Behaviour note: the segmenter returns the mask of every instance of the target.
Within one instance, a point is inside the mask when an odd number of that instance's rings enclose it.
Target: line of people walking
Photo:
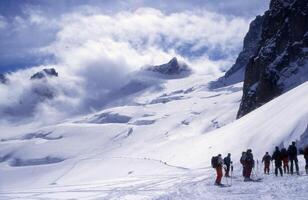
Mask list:
[[[275,150],[271,157],[267,151],[262,160],[264,164],[264,174],[269,174],[270,168],[270,162],[274,160],[275,168],[275,175],[278,176],[278,171],[282,177],[284,173],[285,174],[289,174],[293,175],[295,171],[299,176],[298,154],[298,151],[295,142],[291,142],[293,143],[287,148],[289,149],[283,148],[280,150],[278,146],[275,147]],[[304,150],[303,154],[306,161],[306,165],[305,168],[307,175],[308,173],[308,145]],[[290,166],[289,168],[289,164],[290,162]]]
[[[264,163],[264,174],[270,174],[270,166],[272,161],[275,166],[275,174],[276,176],[285,174],[289,174],[293,175],[295,173],[299,175],[298,154],[299,153],[295,142],[291,142],[293,143],[287,148],[289,149],[284,148],[280,149],[277,145],[272,155],[269,154],[269,152],[266,152],[262,159],[262,163]],[[221,182],[223,175],[223,167],[225,170],[225,177],[230,177],[230,171],[233,172],[233,167],[231,159],[231,155],[229,152],[227,156],[223,159],[221,153],[217,156],[212,157],[211,163],[212,167],[216,169],[216,176],[215,185],[222,185]],[[252,172],[255,166],[255,162],[251,148],[247,150],[247,151],[243,152],[241,157],[240,162],[243,168],[242,173],[245,182],[248,181],[257,181],[251,178]],[[304,150],[300,153],[304,155],[305,162],[305,170],[308,175],[308,144]]]

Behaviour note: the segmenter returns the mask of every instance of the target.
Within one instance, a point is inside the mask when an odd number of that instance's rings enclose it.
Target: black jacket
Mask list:
[[[288,149],[288,153],[290,158],[296,158],[297,156],[297,147],[294,145],[290,145]]]
[[[231,158],[228,156],[224,158],[224,163],[226,166],[230,166],[231,164]]]
[[[275,150],[272,156],[272,160],[276,161],[275,162],[275,165],[279,167],[280,166],[282,165],[282,155],[280,151],[279,150]]]
[[[289,157],[288,152],[284,147],[282,150],[281,148],[281,155],[283,159],[286,158],[288,158]]]
[[[307,146],[304,150],[304,157],[307,161],[308,159],[308,148]]]
[[[253,168],[254,166],[254,161],[253,154],[249,152],[246,153],[245,161],[245,165],[246,167],[250,167]]]
[[[269,163],[271,160],[272,159],[270,155],[268,154],[264,155],[264,156],[262,160],[262,162]]]

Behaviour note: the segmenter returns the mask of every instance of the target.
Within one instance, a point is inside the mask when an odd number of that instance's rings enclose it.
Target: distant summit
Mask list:
[[[165,75],[178,75],[189,74],[191,71],[187,64],[183,63],[180,63],[176,57],[173,57],[168,63],[160,65],[152,66],[151,66],[145,69],[148,71],[150,71]]]
[[[5,84],[9,81],[8,80],[7,77],[3,74],[0,74],[0,83]]]
[[[33,75],[32,75],[30,79],[33,80],[38,79],[42,79],[48,77],[58,77],[58,74],[54,68],[48,68],[44,69],[42,71],[38,72]]]

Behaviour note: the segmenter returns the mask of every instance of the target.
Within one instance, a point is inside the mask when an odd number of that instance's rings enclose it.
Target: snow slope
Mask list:
[[[293,140],[299,140],[301,136],[307,130],[308,114],[308,86],[307,82],[270,102],[239,120],[235,121],[236,114],[242,93],[241,83],[214,90],[209,88],[210,77],[198,74],[194,74],[186,78],[165,80],[160,83],[159,91],[150,88],[132,96],[133,103],[107,109],[82,117],[69,120],[64,123],[52,126],[38,128],[30,125],[19,127],[1,127],[0,164],[0,199],[137,199],[203,199],[207,197],[211,199],[219,199],[215,196],[209,194],[213,188],[212,170],[209,166],[211,156],[219,152],[224,154],[231,152],[235,161],[239,158],[240,153],[248,148],[252,148],[256,157],[260,158],[265,151],[271,151],[275,145],[289,144]],[[298,180],[293,180],[290,190],[305,190],[306,184],[302,188],[294,183]],[[269,185],[281,183],[268,177],[264,182]],[[252,185],[247,188],[246,192],[260,189],[260,195],[263,191],[257,186]],[[239,177],[235,181],[238,185],[233,187],[240,188],[244,185]],[[233,194],[248,198],[247,194]],[[222,199],[227,195],[223,190]],[[189,191],[197,191],[195,196]],[[305,182],[301,176],[298,181]]]

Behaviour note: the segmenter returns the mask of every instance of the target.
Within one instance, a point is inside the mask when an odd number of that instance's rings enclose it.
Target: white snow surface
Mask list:
[[[33,124],[15,126],[1,125],[0,146],[0,199],[27,199],[31,200],[46,199],[156,199],[160,200],[185,199],[308,199],[307,176],[286,176],[282,177],[265,176],[262,183],[244,183],[240,175],[241,171],[238,161],[242,151],[252,148],[256,159],[260,159],[266,150],[272,152],[275,145],[286,146],[293,140],[299,140],[307,130],[308,118],[308,82],[304,83],[238,120],[234,120],[242,95],[242,83],[237,84],[218,89],[210,89],[209,83],[213,78],[200,74],[193,74],[185,78],[165,80],[160,83],[159,91],[149,88],[130,97],[133,101],[128,104],[109,108],[81,117],[70,119],[62,123],[45,127],[37,127]],[[220,153],[224,154],[232,153],[235,169],[232,187],[218,189],[214,184],[214,171],[210,166],[211,157]],[[261,166],[258,164],[253,176],[261,176]],[[304,164],[301,157],[300,167],[302,171]]]

